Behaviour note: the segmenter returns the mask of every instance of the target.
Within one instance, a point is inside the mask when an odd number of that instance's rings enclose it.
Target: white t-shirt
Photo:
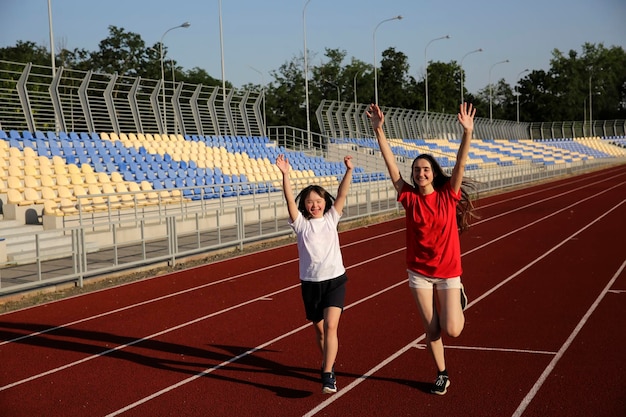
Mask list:
[[[320,218],[313,218],[308,220],[299,212],[297,218],[289,224],[297,235],[297,243],[299,255],[299,272],[301,280],[319,282],[338,277],[345,273],[340,246],[337,227],[340,217],[334,206]]]

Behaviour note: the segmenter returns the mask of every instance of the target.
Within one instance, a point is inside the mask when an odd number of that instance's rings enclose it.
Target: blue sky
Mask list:
[[[310,0],[306,8],[306,38],[311,66],[322,63],[324,48],[338,48],[347,52],[347,61],[353,57],[370,64],[374,62],[374,30],[381,21],[401,14],[404,19],[382,23],[376,31],[377,63],[383,50],[392,47],[408,56],[411,76],[421,79],[425,67],[425,48],[431,40],[446,35],[451,38],[430,43],[426,55],[428,61],[459,62],[466,53],[481,48],[485,51],[466,56],[463,62],[468,90],[474,93],[488,85],[490,68],[492,83],[502,78],[514,87],[522,70],[548,70],[553,48],[565,53],[573,49],[580,53],[583,42],[626,47],[626,0],[528,0],[524,1],[496,0]],[[99,42],[108,36],[108,26],[113,25],[141,35],[147,46],[157,44],[167,29],[189,21],[191,26],[170,31],[163,38],[170,54],[185,70],[200,66],[215,78],[222,79],[219,18],[219,0],[51,0],[55,45],[96,51]],[[225,78],[236,86],[271,81],[270,71],[302,54],[304,45],[303,22],[304,0],[221,0]],[[13,46],[18,40],[31,41],[49,47],[48,2],[44,0],[0,0],[0,47]],[[508,58],[509,63],[492,66]]]

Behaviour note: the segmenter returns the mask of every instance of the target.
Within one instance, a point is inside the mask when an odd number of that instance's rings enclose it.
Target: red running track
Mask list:
[[[456,339],[444,338],[451,385],[445,397],[427,393],[436,373],[423,344],[424,335],[405,279],[403,219],[394,220],[345,232],[340,236],[349,278],[346,308],[340,324],[340,349],[336,368],[339,392],[331,396],[322,394],[319,379],[320,355],[315,346],[313,330],[304,318],[297,275],[297,252],[294,244],[0,315],[0,416],[27,416],[419,416],[626,416],[626,250],[626,165],[485,198],[479,201],[481,219],[461,238],[465,284],[469,299],[464,333]]]

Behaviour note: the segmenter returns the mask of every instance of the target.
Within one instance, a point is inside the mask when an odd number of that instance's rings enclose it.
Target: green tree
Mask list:
[[[11,47],[0,48],[0,60],[22,63],[32,63],[36,65],[47,66],[51,66],[51,58],[49,50],[43,46],[38,45],[30,41],[17,41],[16,45]]]
[[[384,106],[401,107],[410,108],[411,104],[415,103],[415,98],[413,89],[414,85],[409,74],[409,70],[408,57],[403,53],[395,50],[395,48],[389,48],[382,52],[382,59],[380,65],[380,71],[378,71],[378,91],[379,105]]]
[[[461,71],[459,66],[454,61],[450,63],[436,62],[430,62],[428,68],[428,84],[429,111],[443,113],[458,113],[460,96],[460,81]]]
[[[267,96],[267,112],[268,125],[291,126],[302,128],[306,128],[304,80],[302,69],[301,58],[295,58],[283,64],[276,70],[270,71],[271,76],[276,80],[268,85]]]
[[[115,26],[109,26],[109,36],[99,43],[99,50],[91,54],[91,59],[92,69],[99,72],[112,73],[116,72],[120,75],[131,76],[140,76],[144,74],[148,58],[148,53],[145,44],[140,35],[130,32],[126,32],[123,28],[119,28]],[[164,60],[166,50],[164,48]],[[154,53],[149,54],[153,57]]]

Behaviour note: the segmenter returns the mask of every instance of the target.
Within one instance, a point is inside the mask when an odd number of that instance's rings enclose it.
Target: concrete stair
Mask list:
[[[26,264],[35,262],[37,258],[37,251],[36,235],[39,235],[39,259],[42,261],[62,258],[72,256],[73,252],[71,235],[65,235],[62,230],[44,231],[43,226],[39,225],[29,225],[17,220],[6,220],[2,219],[0,222],[0,239],[4,239],[2,246],[6,254],[0,253],[0,263],[5,262],[12,265],[19,264]],[[97,245],[92,242],[87,244],[87,252],[97,251]]]

